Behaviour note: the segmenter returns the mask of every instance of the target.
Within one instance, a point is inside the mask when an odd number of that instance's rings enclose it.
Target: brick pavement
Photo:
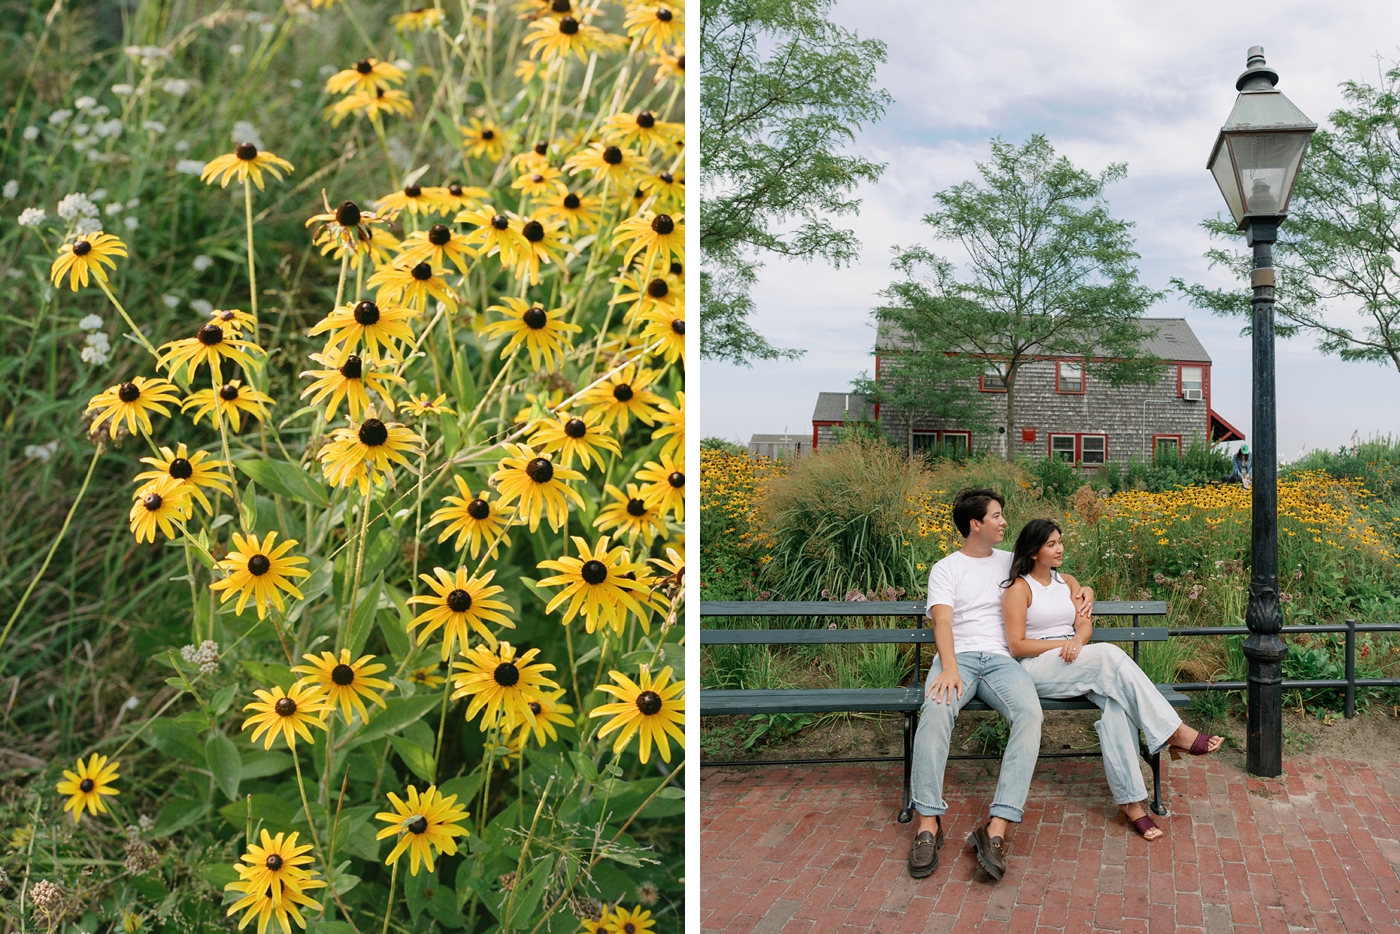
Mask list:
[[[964,838],[983,819],[995,785],[995,765],[950,763],[946,784],[951,811],[943,820],[950,836],[932,877],[910,880],[905,867],[913,826],[896,823],[901,776],[897,765],[701,771],[701,921],[704,934],[827,934],[831,932],[1091,932],[1363,932],[1400,932],[1400,778],[1396,767],[1325,758],[1286,759],[1283,779],[1259,781],[1214,758],[1163,764],[1169,817],[1158,819],[1167,836],[1149,844],[1118,821],[1097,760],[1057,760],[1038,767],[1021,826],[1012,833],[1006,878],[994,885],[976,868]]]

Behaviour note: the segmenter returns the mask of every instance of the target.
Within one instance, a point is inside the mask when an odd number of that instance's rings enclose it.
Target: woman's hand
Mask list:
[[[1067,664],[1071,663],[1076,660],[1085,644],[1086,641],[1077,636],[1061,647],[1059,654]]]
[[[929,681],[926,691],[927,695],[935,700],[935,702],[953,704],[955,699],[961,699],[964,687],[960,674],[956,668],[945,668]],[[944,699],[946,691],[946,702]]]

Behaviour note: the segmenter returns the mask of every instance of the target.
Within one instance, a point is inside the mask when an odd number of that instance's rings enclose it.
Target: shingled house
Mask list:
[[[1117,388],[1096,381],[1080,359],[1045,357],[1023,364],[1017,375],[1013,436],[1008,439],[1003,428],[982,436],[956,424],[945,424],[918,412],[909,413],[874,404],[859,394],[820,393],[813,417],[812,448],[833,439],[835,426],[845,423],[878,423],[892,440],[916,451],[941,448],[951,454],[988,450],[1005,456],[1009,440],[1013,455],[1062,457],[1084,467],[1178,454],[1193,438],[1218,442],[1243,440],[1243,435],[1211,408],[1211,360],[1184,318],[1146,318],[1141,323],[1157,335],[1143,342],[1143,350],[1165,362],[1160,378],[1153,384]],[[978,391],[987,394],[991,423],[1005,425],[1006,387],[991,365],[979,381]],[[876,375],[880,372],[881,351],[894,339],[882,325],[876,342]]]

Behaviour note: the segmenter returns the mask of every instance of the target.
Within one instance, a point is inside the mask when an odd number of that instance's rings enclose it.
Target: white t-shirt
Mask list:
[[[930,571],[927,604],[930,609],[935,605],[949,605],[953,610],[954,653],[981,652],[1010,656],[1003,619],[1001,600],[1005,591],[1001,586],[1008,578],[1013,558],[1012,552],[993,549],[992,554],[983,558],[972,558],[960,551],[954,552],[937,562]]]

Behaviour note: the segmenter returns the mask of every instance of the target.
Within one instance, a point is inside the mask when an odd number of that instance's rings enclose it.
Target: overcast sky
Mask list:
[[[851,378],[873,369],[871,308],[892,278],[891,247],[923,243],[954,259],[951,245],[932,243],[920,218],[933,209],[932,194],[977,175],[975,161],[987,161],[992,136],[1020,143],[1038,131],[1078,167],[1097,173],[1111,162],[1127,162],[1128,176],[1106,192],[1114,215],[1134,222],[1142,282],[1165,291],[1172,276],[1225,288],[1231,280],[1201,258],[1211,243],[1198,224],[1226,207],[1204,164],[1219,128],[1231,109],[1249,45],[1262,44],[1283,92],[1317,124],[1343,104],[1339,83],[1347,79],[1377,83],[1379,60],[1400,60],[1400,6],[1393,0],[1353,0],[1347,3],[1097,2],[900,2],[896,0],[841,0],[834,15],[839,24],[886,43],[889,57],[878,78],[895,99],[882,121],[858,135],[855,150],[888,166],[879,183],[861,188],[861,214],[836,221],[855,230],[863,244],[859,263],[838,271],[824,265],[768,260],[755,291],[757,328],[775,344],[807,350],[798,362],[756,363],[751,369],[707,362],[701,365],[701,433],[746,443],[751,433],[808,432],[818,391],[848,391]],[[1318,354],[1309,338],[1278,342],[1279,454],[1289,461],[1306,448],[1342,446],[1353,435],[1400,434],[1400,372],[1377,365],[1344,362]],[[1186,317],[1213,360],[1213,409],[1250,436],[1251,381],[1249,340],[1239,336],[1240,323],[1193,309],[1171,293],[1148,316]]]

